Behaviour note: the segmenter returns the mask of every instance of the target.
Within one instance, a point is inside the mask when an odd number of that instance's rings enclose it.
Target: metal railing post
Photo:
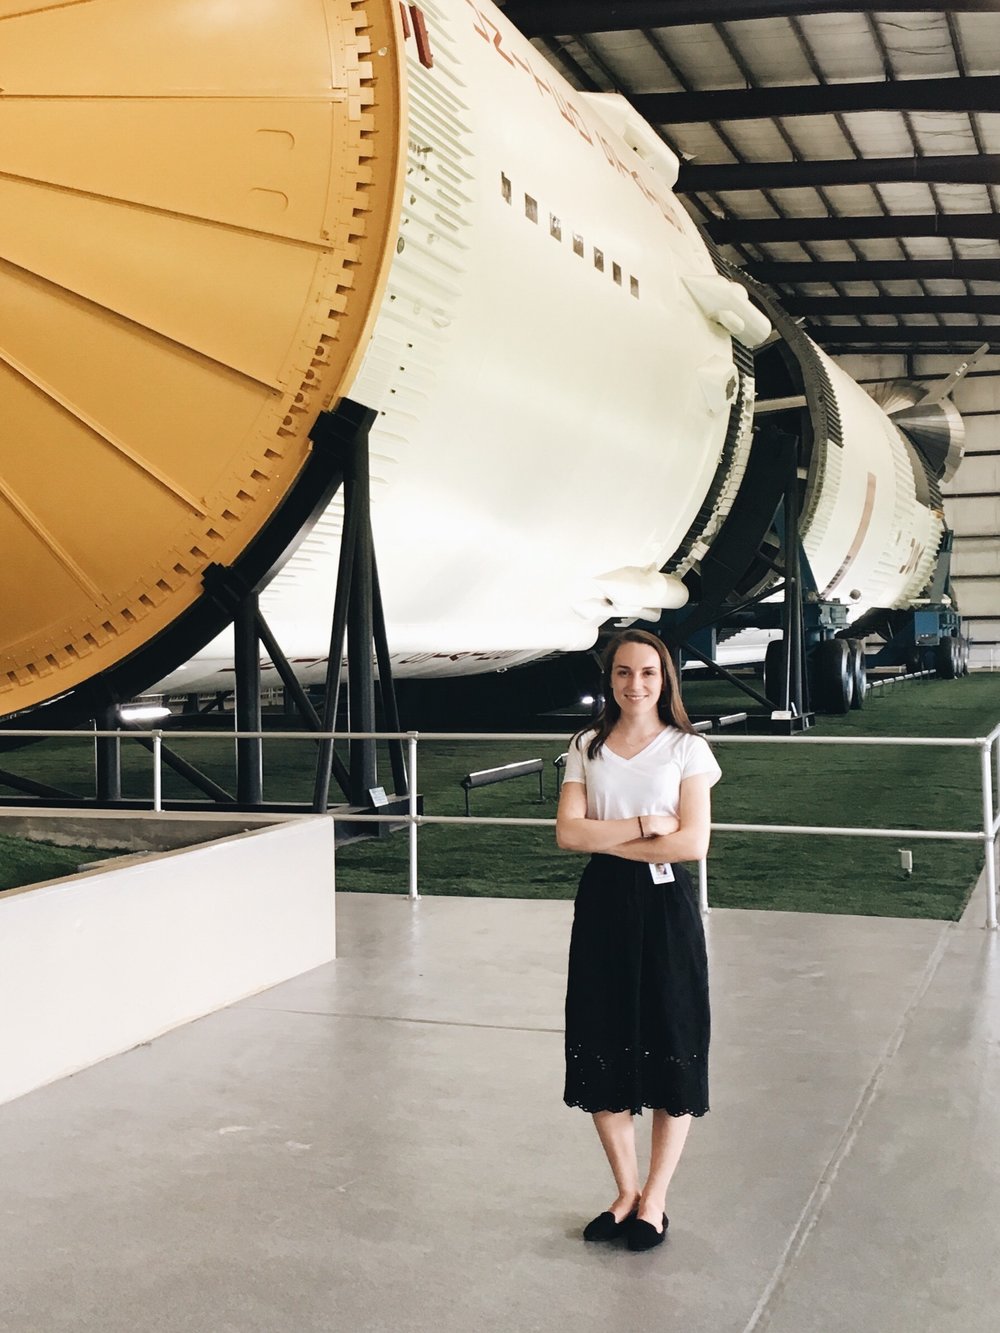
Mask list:
[[[153,774],[153,812],[162,812],[162,730],[154,730],[152,734]]]
[[[986,929],[997,930],[997,873],[996,860],[997,842],[994,821],[993,766],[992,741],[988,739],[981,746],[983,834],[986,880],[987,908]]]
[[[710,911],[708,896],[708,883],[707,860],[703,859],[698,862],[698,876],[699,904],[702,915],[708,915]]]
[[[409,886],[408,891],[411,902],[419,899],[418,884],[418,816],[417,797],[418,787],[417,768],[418,732],[409,732],[407,738],[409,774],[408,808],[409,822],[408,832],[409,844]]]

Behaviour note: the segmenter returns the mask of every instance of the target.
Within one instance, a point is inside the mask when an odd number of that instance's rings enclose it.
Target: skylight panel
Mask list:
[[[811,187],[777,189],[769,191],[776,205],[786,217],[805,217],[826,216],[827,210],[819,193]]]
[[[831,209],[839,216],[852,217],[879,216],[885,213],[872,186],[868,185],[834,185],[826,187],[825,192]]]
[[[776,125],[770,120],[720,122],[720,129],[733,144],[738,153],[747,161],[766,162],[787,160],[789,151]]]
[[[760,247],[768,260],[776,262],[790,262],[794,263],[807,261],[811,257],[802,244],[788,241],[762,243]]]
[[[664,47],[691,88],[695,90],[741,89],[746,86],[745,78],[716,29],[709,25],[691,25],[683,27],[659,30],[658,34]]]
[[[919,149],[924,155],[973,155],[978,151],[969,114],[964,112],[911,112],[910,124]]]
[[[1000,153],[1000,114],[992,113],[976,113],[973,118],[985,151],[989,153]]]
[[[818,59],[825,82],[851,82],[869,79],[881,81],[885,77],[882,57],[862,15],[834,13],[802,16],[799,22],[804,35]]]
[[[955,13],[953,17],[961,44],[966,72],[972,75],[1000,75],[1000,24],[995,13]]]
[[[913,152],[913,141],[901,112],[878,111],[845,113],[844,120],[862,155],[866,157],[885,156],[910,156]]]
[[[876,13],[876,24],[890,55],[892,72],[899,78],[919,78],[942,77],[957,73],[952,39],[943,13],[916,13],[880,14]]]
[[[683,160],[697,163],[728,164],[734,163],[737,159],[720,137],[717,131],[709,124],[696,123],[679,125],[664,125],[664,130]]]
[[[856,258],[855,254],[847,240],[814,240],[809,243],[810,252],[819,260],[836,262],[851,261]]]
[[[682,87],[649,41],[639,32],[595,34],[588,36],[587,42],[594,52],[619,76],[622,86],[637,92],[655,91],[662,92],[682,91]]]
[[[911,257],[915,259],[935,259],[939,260],[952,258],[953,253],[948,238],[944,237],[912,237],[906,239],[906,247]]]
[[[752,74],[754,86],[764,87],[815,83],[815,79],[805,54],[795,35],[791,24],[785,19],[761,19],[749,21],[729,21],[724,25],[727,34],[742,54]]]
[[[907,215],[912,214],[934,213],[938,211],[930,187],[926,182],[888,182],[879,185],[879,192],[890,213]]]
[[[950,213],[986,213],[991,211],[988,187],[981,184],[953,184],[946,183],[935,186],[942,211]]]
[[[821,160],[829,158],[854,158],[854,149],[835,118],[831,116],[820,116],[800,117],[782,117],[782,127],[794,145],[800,157],[807,159]]]
[[[908,251],[912,257],[909,239],[904,238],[884,237],[876,238],[859,238],[854,243],[858,251],[865,260],[874,261],[884,260],[897,262],[907,257]]]

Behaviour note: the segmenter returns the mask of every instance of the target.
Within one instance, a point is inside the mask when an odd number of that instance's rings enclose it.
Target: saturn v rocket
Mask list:
[[[372,520],[394,669],[400,676],[485,671],[592,644],[604,622],[676,609],[743,487],[754,427],[755,347],[787,344],[788,389],[804,401],[811,435],[800,538],[823,596],[858,606],[906,607],[926,587],[944,530],[933,465],[874,400],[745,285],[720,268],[673,193],[678,161],[622,97],[574,91],[486,0],[216,0],[83,0],[67,5],[24,0],[0,6],[0,516],[5,614],[0,635],[0,713],[21,712],[141,659],[145,685],[213,690],[233,655],[225,637],[197,645],[185,634],[204,599],[203,574],[266,539],[307,469],[315,418],[347,397],[378,412],[370,439]],[[262,609],[284,650],[307,671],[325,652],[343,518],[334,500],[262,594]]]

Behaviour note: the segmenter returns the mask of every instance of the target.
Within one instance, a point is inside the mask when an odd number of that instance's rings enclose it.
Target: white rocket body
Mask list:
[[[658,573],[684,547],[680,575],[702,555],[738,491],[751,442],[752,378],[734,364],[733,335],[754,347],[770,329],[740,286],[720,277],[696,229],[671,191],[678,165],[669,150],[620,98],[580,95],[484,0],[433,0],[423,5],[434,66],[425,68],[412,35],[407,39],[409,160],[396,255],[370,347],[349,396],[380,412],[371,436],[372,522],[394,671],[401,675],[450,675],[508,667],[554,651],[587,648],[610,617],[654,616],[687,596],[679,578]],[[925,584],[941,532],[941,516],[918,500],[917,458],[879,407],[828,360],[845,438],[814,461],[804,513],[803,544],[824,591],[857,607],[905,604]],[[262,596],[262,610],[301,678],[323,679],[342,521],[338,498]],[[222,636],[157,689],[222,690],[232,685],[232,639]],[[713,514],[699,515],[712,492]]]
[[[810,512],[802,526],[802,541],[821,595],[863,610],[871,606],[894,608],[907,606],[924,588],[933,569],[944,525],[941,511],[923,502],[919,496],[927,491],[923,466],[910,443],[875,401],[817,348],[831,385],[841,423],[843,445],[827,443],[816,462],[809,482]]]

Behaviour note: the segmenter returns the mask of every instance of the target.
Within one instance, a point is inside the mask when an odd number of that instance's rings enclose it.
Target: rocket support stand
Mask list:
[[[798,490],[798,440],[788,438],[788,477],[783,499],[783,524],[784,584],[782,614],[782,639],[784,650],[782,657],[782,689],[781,710],[791,718],[802,718],[807,710],[804,629],[802,600],[803,590]]]
[[[276,532],[266,528],[232,567],[209,565],[203,573],[203,595],[185,626],[187,658],[231,624],[234,628],[235,718],[237,732],[261,733],[260,656],[261,647],[281,679],[286,698],[309,732],[333,731],[337,720],[345,642],[347,647],[349,722],[354,731],[372,732],[376,725],[376,675],[386,731],[400,730],[369,511],[368,436],[377,412],[346,398],[332,411],[321,413],[311,430],[312,456],[282,510]],[[345,518],[327,672],[324,717],[320,717],[259,610],[259,594],[301,537],[320,516],[343,484]],[[333,778],[347,801],[369,811],[376,782],[376,741],[351,741],[348,767],[329,741],[317,739],[317,762],[312,801],[307,805],[263,800],[263,740],[255,736],[237,740],[236,794],[232,794],[156,738],[156,747],[164,764],[208,798],[204,801],[170,801],[170,809],[327,810]],[[92,681],[80,698],[47,706],[44,717],[56,730],[71,729],[88,716],[100,732],[114,731],[150,750],[155,744],[135,723],[120,719],[118,704],[143,692],[149,682],[186,658],[158,662],[147,653],[138,667],[131,658],[117,675]],[[147,808],[146,800],[122,795],[121,740],[115,736],[94,738],[94,795],[66,791],[2,769],[2,784],[21,794],[16,798],[0,797],[0,804],[23,803],[25,794],[41,805]],[[409,790],[402,741],[387,742],[395,797],[382,811],[406,810]],[[202,713],[221,707],[224,691]]]
[[[657,628],[667,645],[675,645],[768,710],[771,729],[797,731],[809,726],[810,715],[805,654],[803,600],[811,585],[799,534],[799,439],[780,430],[763,426],[757,431],[750,463],[754,482],[752,499],[737,500],[702,566],[702,600],[683,610],[664,613]],[[719,664],[693,640],[695,635],[751,611],[762,615],[763,624],[777,628],[778,606],[768,611],[764,603],[780,591],[783,595],[780,615],[783,643],[780,697],[775,702]],[[781,539],[777,557],[765,551],[764,542],[772,531]],[[740,597],[732,591],[742,581],[758,587]],[[768,570],[779,576],[778,581],[762,582]]]
[[[375,668],[376,662],[386,730],[400,730],[371,526],[368,435],[376,414],[368,409],[345,445],[344,472],[344,522],[327,668],[322,731],[334,731],[338,712],[345,639],[347,648],[349,729],[367,733],[375,729]],[[346,784],[338,779],[350,804],[368,808],[376,779],[376,742],[372,740],[351,741]],[[320,812],[328,807],[331,774],[336,771],[333,741],[320,740],[313,797],[313,811]],[[402,797],[409,791],[401,741],[390,741],[388,747],[395,794]]]
[[[334,412],[322,414],[312,431],[313,442],[336,458],[343,485],[344,519],[325,685],[324,712],[320,718],[259,610],[257,590],[239,592],[233,614],[235,651],[237,731],[261,732],[260,653],[261,645],[279,674],[288,699],[311,731],[333,732],[338,719],[345,640],[348,660],[348,728],[365,733],[376,730],[376,662],[386,730],[400,730],[371,529],[368,437],[377,412],[345,399]],[[371,739],[351,740],[347,766],[336,753],[333,740],[318,739],[312,810],[321,813],[329,807],[331,780],[335,780],[350,805],[369,809],[377,778],[377,742]],[[237,740],[237,804],[251,808],[263,806],[261,739]],[[408,789],[402,742],[393,740],[388,745],[395,796],[405,799]]]

